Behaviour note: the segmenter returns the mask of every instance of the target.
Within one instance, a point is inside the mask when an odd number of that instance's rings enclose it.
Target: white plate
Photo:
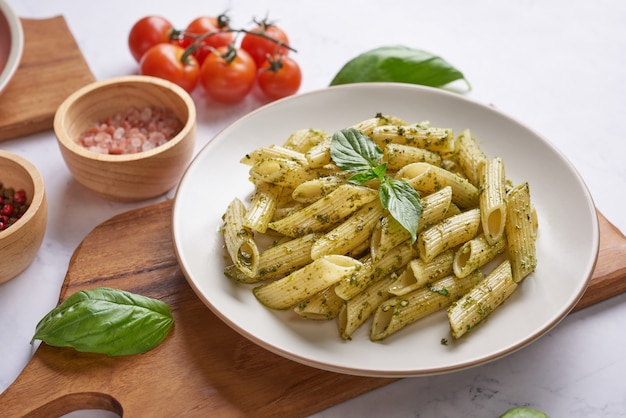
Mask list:
[[[4,90],[18,68],[22,56],[24,45],[24,36],[21,22],[9,6],[4,0],[0,0],[0,93]]]
[[[575,305],[584,292],[596,261],[599,243],[598,220],[592,200],[582,180],[564,156],[547,141],[525,126],[496,110],[456,94],[426,87],[395,84],[352,84],[299,95],[270,104],[247,115],[218,134],[196,157],[181,180],[174,204],[172,233],[178,259],[189,283],[202,301],[219,317],[235,330],[266,349],[303,364],[331,371],[357,375],[395,377],[424,375],[455,371],[499,358],[531,343],[555,326]],[[300,319],[290,312],[269,311],[256,301],[248,286],[232,283],[223,274],[225,259],[222,236],[218,231],[225,208],[235,196],[245,200],[253,189],[248,179],[248,167],[239,163],[241,157],[258,146],[282,143],[292,131],[303,128],[320,128],[332,132],[373,116],[379,113],[397,115],[410,123],[429,119],[432,125],[460,130],[469,127],[488,156],[499,156],[504,159],[507,177],[516,183],[528,181],[538,214],[540,227],[537,246],[538,266],[535,272],[524,280],[516,292],[483,324],[458,342],[451,339],[445,312],[440,312],[415,323],[381,343],[373,343],[368,338],[367,324],[355,333],[352,341],[341,341],[334,321],[317,322]],[[448,345],[440,344],[443,337],[450,341]]]

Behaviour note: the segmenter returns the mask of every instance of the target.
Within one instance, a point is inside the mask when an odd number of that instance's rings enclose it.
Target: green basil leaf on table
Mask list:
[[[388,210],[391,215],[411,234],[412,240],[416,241],[416,233],[422,212],[421,202],[419,196],[413,187],[403,180],[391,178],[386,174],[386,162],[380,163],[384,153],[371,138],[355,128],[348,128],[333,133],[330,149],[331,158],[341,170],[356,173],[348,180],[353,183],[362,184],[370,180],[377,179],[381,182],[378,191],[382,207]]]
[[[397,82],[423,85],[440,88],[459,79],[466,83],[469,90],[471,90],[470,84],[461,72],[442,58],[425,51],[399,45],[397,46],[384,46],[370,50],[359,55],[346,63],[335,76],[330,85],[336,85],[361,82]]]
[[[76,292],[42,318],[38,324],[31,342],[40,340],[51,346],[70,346],[78,351],[105,354],[111,356],[120,356],[144,353],[160,344],[168,334],[174,322],[170,307],[162,301],[120,290],[103,287]]]

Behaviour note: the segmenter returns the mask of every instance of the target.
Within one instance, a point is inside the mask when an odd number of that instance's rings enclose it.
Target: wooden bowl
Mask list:
[[[18,155],[0,149],[0,181],[6,188],[23,189],[26,193],[28,208],[21,218],[4,230],[0,230],[0,283],[4,283],[16,276],[29,266],[35,257],[42,243],[46,228],[48,211],[43,179],[34,165]]]
[[[144,200],[161,195],[176,186],[194,153],[196,124],[196,111],[194,103],[189,94],[177,85],[159,78],[138,75],[120,77],[92,83],[71,94],[57,109],[54,120],[54,128],[60,150],[70,172],[79,183],[100,196],[111,200],[128,202]],[[149,106],[170,108],[183,124],[182,130],[165,144],[148,151],[120,155],[104,154],[90,150],[77,142],[81,134],[95,123],[104,120],[115,113],[134,107],[142,108]]]

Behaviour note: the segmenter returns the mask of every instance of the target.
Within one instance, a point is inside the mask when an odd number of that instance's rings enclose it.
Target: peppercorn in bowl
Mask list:
[[[10,280],[27,268],[36,256],[44,237],[47,223],[48,210],[44,184],[42,177],[34,165],[19,155],[5,151],[0,150],[0,255],[0,284]]]
[[[62,156],[69,170],[77,182],[98,195],[109,200],[132,202],[156,197],[175,187],[192,157],[195,145],[196,113],[194,102],[188,93],[176,85],[160,78],[138,75],[119,77],[92,83],[71,94],[57,109],[54,120],[54,129]]]

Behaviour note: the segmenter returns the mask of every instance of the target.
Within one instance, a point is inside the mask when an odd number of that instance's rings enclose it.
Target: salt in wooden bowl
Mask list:
[[[196,111],[194,103],[189,94],[175,84],[159,78],[138,75],[119,77],[92,83],[71,94],[57,109],[54,120],[54,129],[62,156],[69,170],[78,183],[100,196],[110,200],[126,202],[140,201],[159,196],[176,186],[193,155],[195,144],[196,122]],[[183,125],[182,130],[166,143],[150,150],[125,154],[106,154],[90,150],[77,141],[84,131],[94,124],[106,119],[116,112],[122,111],[131,107],[141,108],[146,107],[167,108],[174,112]]]

